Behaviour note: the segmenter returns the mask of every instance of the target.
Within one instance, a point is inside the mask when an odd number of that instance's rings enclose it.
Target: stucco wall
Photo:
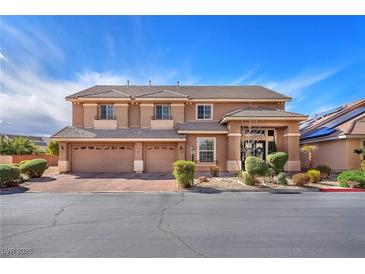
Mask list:
[[[73,103],[72,106],[72,126],[77,127],[84,127],[84,108],[82,104],[78,103]]]
[[[197,158],[197,152],[198,154],[197,145],[197,138],[204,137],[215,137],[216,139],[216,158],[220,171],[226,171],[227,169],[226,165],[227,159],[227,135],[223,134],[219,135],[194,135],[190,134],[186,136],[186,160],[191,160],[191,147],[194,146],[195,150],[195,161]],[[198,165],[197,168],[198,171],[210,171],[210,167],[208,166]]]
[[[140,112],[139,105],[135,104],[130,104],[129,109],[129,127],[140,127]]]
[[[319,148],[314,152],[314,167],[324,164],[330,166],[333,170],[338,171],[349,169],[355,169],[360,167],[360,163],[361,159],[360,156],[354,153],[353,150],[360,147],[360,139],[344,139],[342,140],[334,140],[314,143],[310,143],[310,145],[315,145]],[[301,151],[301,160],[303,168],[308,168],[308,155]]]

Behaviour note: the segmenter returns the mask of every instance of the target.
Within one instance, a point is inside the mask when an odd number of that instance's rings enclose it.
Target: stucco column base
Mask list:
[[[301,162],[299,161],[292,161],[294,160],[290,161],[290,160],[285,164],[284,169],[284,171],[301,171]]]
[[[241,161],[231,160],[229,161],[227,161],[227,171],[229,172],[233,172],[240,171],[241,169]]]
[[[70,161],[58,161],[58,169],[59,173],[65,173],[70,171],[71,170]]]
[[[138,173],[142,173],[144,170],[144,164],[143,160],[134,160],[134,172]]]

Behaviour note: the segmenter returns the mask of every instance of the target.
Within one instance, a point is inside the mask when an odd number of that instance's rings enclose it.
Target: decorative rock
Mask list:
[[[208,178],[204,176],[200,176],[199,179],[198,177],[199,183],[208,182]]]

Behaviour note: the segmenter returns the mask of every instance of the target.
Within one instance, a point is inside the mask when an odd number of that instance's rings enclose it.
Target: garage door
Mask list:
[[[146,145],[145,151],[146,169],[147,172],[171,172],[173,163],[177,158],[177,149],[176,145],[171,145],[165,144],[167,145]]]
[[[79,145],[72,147],[72,171],[77,172],[133,172],[134,150],[133,145],[114,145],[106,146]]]

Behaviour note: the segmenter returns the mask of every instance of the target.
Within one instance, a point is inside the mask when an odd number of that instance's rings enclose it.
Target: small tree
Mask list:
[[[0,142],[0,153],[4,155],[17,155],[32,154],[36,154],[40,153],[40,150],[38,146],[27,138],[23,137],[16,137],[13,139],[7,139],[3,136],[2,135]]]
[[[49,155],[56,156],[54,155],[59,155],[59,145],[57,141],[53,140],[48,144],[48,146],[47,151]]]
[[[365,147],[362,148],[353,150],[355,151],[353,152],[357,154],[359,155],[362,155],[362,158],[365,159]]]
[[[308,154],[309,165],[309,169],[312,169],[313,168],[314,156],[314,151],[318,149],[318,147],[314,145],[304,145],[301,149],[303,152]]]

